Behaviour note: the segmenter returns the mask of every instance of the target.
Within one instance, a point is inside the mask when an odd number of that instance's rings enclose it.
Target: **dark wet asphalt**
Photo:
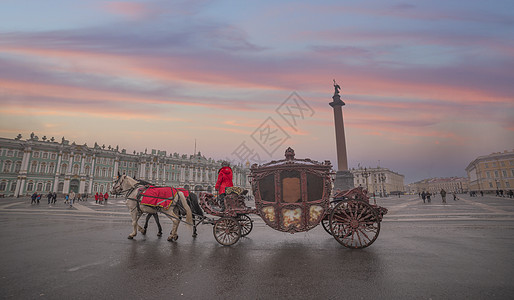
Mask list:
[[[125,239],[131,229],[127,210],[115,198],[106,207],[82,202],[80,208],[66,208],[63,204],[52,207],[42,203],[38,206],[31,206],[23,199],[0,199],[0,287],[2,298],[21,299],[238,299],[514,299],[514,200],[493,197],[477,198],[464,197],[459,201],[443,205],[435,198],[431,204],[423,204],[414,196],[399,198],[379,199],[379,204],[390,208],[390,214],[386,215],[378,240],[368,248],[360,250],[345,249],[320,227],[307,232],[293,235],[274,231],[255,216],[256,224],[250,235],[231,247],[222,247],[213,238],[211,225],[199,226],[199,237],[193,239],[184,225],[179,230],[180,239],[174,243],[167,242],[165,236],[158,238],[155,224],[151,222],[147,236],[138,235],[134,240]],[[172,223],[161,218],[164,228],[170,231]]]

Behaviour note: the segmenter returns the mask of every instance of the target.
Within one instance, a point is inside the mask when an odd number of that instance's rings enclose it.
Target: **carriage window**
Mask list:
[[[323,178],[317,175],[309,173],[307,173],[307,187],[308,197],[307,201],[313,201],[322,199],[323,195]]]
[[[282,199],[282,202],[290,203],[302,202],[301,195],[300,172],[296,171],[283,171],[281,174]]]
[[[274,174],[270,174],[259,180],[259,186],[260,196],[262,200],[262,201],[271,202],[275,202],[275,187]]]

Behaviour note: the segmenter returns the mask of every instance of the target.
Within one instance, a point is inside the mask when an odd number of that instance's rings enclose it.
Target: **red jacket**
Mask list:
[[[233,185],[233,173],[231,168],[227,166],[226,167],[222,167],[218,172],[218,177],[217,182],[215,186],[215,189],[219,191],[220,194],[225,193],[225,188],[228,187],[232,187]]]
[[[104,194],[104,199],[107,200],[108,200],[109,196],[107,192]]]
[[[99,196],[97,192],[95,195],[95,201],[98,201],[99,200]]]

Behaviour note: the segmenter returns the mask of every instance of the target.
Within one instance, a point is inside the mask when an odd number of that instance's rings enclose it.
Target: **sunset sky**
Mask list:
[[[124,148],[129,152],[155,149],[192,155],[195,148],[207,157],[237,161],[243,157],[251,161],[281,159],[287,146],[294,148],[297,157],[331,161],[337,166],[332,108],[328,105],[334,92],[333,79],[341,86],[349,167],[375,167],[379,164],[406,176],[405,183],[433,177],[466,176],[465,167],[478,156],[514,149],[514,1],[196,1],[0,0],[0,137],[13,138],[20,132],[27,139],[31,133],[91,146],[95,144]]]

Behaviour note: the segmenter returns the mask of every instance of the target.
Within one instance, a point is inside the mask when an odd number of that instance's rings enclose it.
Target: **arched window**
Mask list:
[[[34,183],[33,182],[29,182],[27,185],[27,191],[32,191],[34,186]]]
[[[15,171],[16,173],[20,172],[21,168],[21,163],[22,163],[21,161],[17,161],[15,164]]]
[[[65,174],[67,169],[67,164],[63,163],[65,164],[62,164],[61,169],[61,174]]]
[[[46,173],[47,169],[46,171],[46,163],[44,162],[42,162],[40,166],[40,173]]]
[[[0,191],[5,191],[7,186],[7,182],[6,181],[2,181],[1,183],[0,181]]]
[[[12,182],[10,191],[13,192],[15,191],[17,184],[16,180],[15,182]]]
[[[73,175],[78,175],[79,171],[79,167],[81,167],[77,164],[76,163],[73,167]]]
[[[108,168],[108,172],[107,176],[110,176],[108,177],[112,176],[113,171],[112,173],[112,167],[110,167]]]
[[[37,189],[35,190],[39,191],[42,191],[43,189],[43,183],[38,183],[37,185]]]
[[[90,174],[90,167],[89,166],[85,166],[85,175],[89,176]]]
[[[32,173],[36,173],[37,171],[38,163],[35,161],[33,161],[31,165],[31,171]]]
[[[100,185],[100,192],[103,193],[104,193],[104,185]]]
[[[50,163],[48,170],[48,173],[53,174],[55,170],[55,166],[54,163]]]
[[[59,182],[58,185],[58,192],[63,192],[64,183],[63,182]]]
[[[97,166],[95,169],[95,176],[100,176],[100,168]]]
[[[102,176],[105,177],[107,176],[107,172],[106,168],[103,168],[102,171]]]
[[[11,172],[11,163],[12,165],[11,161],[8,160],[4,162],[4,166],[3,171],[4,173],[8,173]]]
[[[51,189],[51,184],[50,182],[46,183],[45,190],[45,191],[49,192]]]

